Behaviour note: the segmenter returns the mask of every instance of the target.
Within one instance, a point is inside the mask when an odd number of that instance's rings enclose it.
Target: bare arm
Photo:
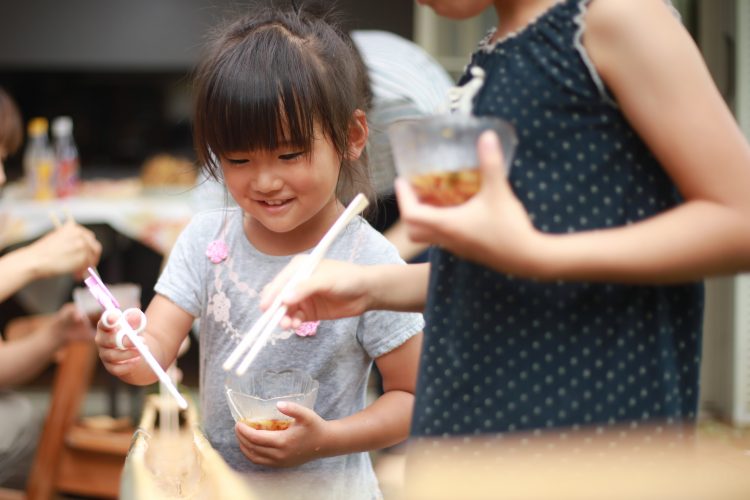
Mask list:
[[[12,252],[0,258],[0,276],[4,276],[0,283],[0,301],[4,300],[24,286],[35,279],[69,273],[81,273],[89,266],[95,266],[98,262],[101,252],[101,246],[91,231],[69,220],[64,224],[33,243]]]
[[[430,247],[423,243],[416,243],[409,238],[407,229],[402,220],[398,219],[393,225],[386,230],[383,234],[397,249],[401,258],[406,261],[413,259]]]
[[[163,296],[157,294],[151,302],[145,312],[148,326],[141,336],[160,365],[165,368],[172,364],[177,357],[181,344],[186,337],[193,322],[193,317]],[[125,338],[122,343],[128,348],[124,350],[117,349],[115,342],[116,327],[112,329],[105,327],[100,319],[97,329],[96,340],[99,351],[99,355],[106,369],[111,373],[128,383],[136,385],[147,385],[155,382],[159,379],[139,354],[138,350]],[[136,318],[128,318],[132,326],[138,326]]]
[[[32,281],[38,277],[36,266],[32,259],[28,258],[29,254],[27,248],[21,248],[0,257],[0,275],[4,277],[0,282],[0,301],[3,301]]]
[[[419,204],[408,184],[399,179],[396,186],[402,218],[407,223],[412,240],[441,244],[452,252],[500,271],[533,278],[650,283],[674,283],[750,269],[750,148],[712,81],[698,51],[689,36],[661,0],[610,0],[591,2],[585,21],[584,45],[628,120],[660,161],[686,202],[661,214],[624,227],[556,235],[538,232],[504,178],[497,142],[484,135],[479,144],[483,182],[479,193],[462,206],[440,209]]]
[[[660,0],[619,0],[604,2],[593,2],[586,20],[587,26],[584,43],[600,73],[613,92],[624,114],[664,167],[685,199],[685,203],[667,212],[627,227],[556,238],[556,261],[547,273],[564,277],[601,277],[622,280],[677,281],[733,272],[750,268],[750,147],[716,88],[692,40]]]
[[[55,351],[69,341],[74,340],[86,340],[91,341],[91,330],[89,325],[85,323],[73,304],[65,304],[49,321],[45,321],[39,328],[27,336],[19,339],[7,342],[0,341],[0,388],[6,388],[13,387],[31,380],[43,371],[48,366]]]
[[[341,261],[324,260],[310,278],[301,282],[291,294],[285,298],[284,302],[288,307],[288,315],[281,323],[282,327],[297,327],[303,321],[334,319],[359,315],[368,310],[389,310],[405,312],[419,312],[423,310],[426,299],[430,266],[426,264],[359,265]],[[302,262],[304,258],[296,258],[264,289],[260,308],[267,309]]]
[[[408,437],[413,410],[418,364],[422,341],[422,334],[420,333],[393,351],[377,359],[376,363],[382,377],[384,393],[380,397],[364,410],[347,418],[330,422],[329,436],[323,450],[328,456],[379,449],[399,443]]]

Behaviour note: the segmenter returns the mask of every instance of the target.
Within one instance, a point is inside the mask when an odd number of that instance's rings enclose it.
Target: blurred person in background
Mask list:
[[[402,258],[407,261],[419,260],[427,245],[412,242],[408,237],[404,225],[399,219],[399,212],[394,190],[394,181],[397,175],[390,144],[386,131],[389,126],[398,121],[418,118],[448,111],[448,92],[454,84],[449,74],[434,58],[418,45],[393,33],[375,30],[354,30],[350,34],[366,65],[373,95],[373,105],[367,116],[370,133],[367,149],[371,175],[378,197],[378,209],[373,226],[384,234],[397,248]]]
[[[93,338],[91,328],[73,304],[65,304],[50,319],[26,336],[10,342],[0,338],[0,445],[0,486],[23,487],[35,451],[43,415],[36,411],[28,398],[9,389],[33,380],[49,365],[55,352],[69,341]],[[91,231],[70,220],[33,243],[0,256],[0,302],[5,300],[29,283],[37,279],[69,273],[82,274],[86,268],[97,264],[101,253],[101,246]],[[0,87],[0,187],[6,182],[3,160],[19,148],[23,137],[21,116],[12,98]]]

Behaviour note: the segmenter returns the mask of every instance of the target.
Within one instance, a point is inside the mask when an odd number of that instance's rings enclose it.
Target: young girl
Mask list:
[[[259,292],[289,261],[294,254],[311,250],[343,211],[343,204],[359,191],[367,191],[368,173],[361,158],[368,133],[365,112],[370,101],[365,69],[348,36],[318,14],[304,9],[257,8],[250,15],[228,25],[218,35],[196,73],[195,142],[200,160],[213,175],[220,175],[237,206],[199,213],[182,233],[156,286],[157,295],[146,310],[148,325],[143,337],[163,366],[170,365],[196,317],[200,319],[200,394],[202,426],[210,442],[234,469],[247,473],[253,487],[269,488],[268,497],[376,498],[380,495],[367,451],[389,446],[408,437],[423,322],[420,315],[375,312],[348,319],[307,324],[295,330],[276,331],[254,362],[250,370],[301,369],[320,382],[315,412],[290,403],[278,409],[296,420],[293,426],[283,431],[256,430],[233,422],[224,394],[223,363],[259,317]],[[339,236],[327,254],[332,258],[368,264],[401,262],[394,248],[362,219],[357,217]],[[114,349],[113,330],[100,324],[97,336],[101,359],[110,372],[133,384],[149,384],[157,380],[136,351]],[[368,407],[365,403],[367,379],[374,360],[382,375],[385,393]]]
[[[400,209],[413,240],[436,244],[428,266],[364,268],[326,263],[287,300],[291,314],[283,324],[335,317],[371,309],[425,310],[426,326],[412,429],[414,436],[435,436],[625,424],[634,427],[647,422],[693,422],[697,412],[703,300],[702,277],[750,269],[750,148],[711,80],[696,48],[668,5],[661,0],[495,0],[500,24],[481,44],[469,63],[486,71],[486,81],[474,100],[474,114],[499,116],[513,123],[521,140],[507,181],[495,135],[487,134],[479,141],[483,179],[481,191],[461,207],[440,208],[419,204],[407,181],[397,180]],[[462,1],[425,1],[440,14],[456,18],[474,16],[490,4],[490,0]],[[285,279],[285,272],[269,287],[264,306]]]

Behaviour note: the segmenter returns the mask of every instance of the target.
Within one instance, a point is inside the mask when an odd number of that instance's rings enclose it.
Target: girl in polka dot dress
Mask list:
[[[552,428],[652,423],[691,423],[697,415],[704,277],[750,269],[750,148],[714,85],[691,38],[663,0],[495,0],[499,24],[474,53],[466,73],[474,66],[484,69],[486,80],[473,101],[474,114],[499,116],[515,124],[520,142],[507,181],[496,136],[488,132],[478,141],[483,179],[481,191],[461,207],[441,208],[420,204],[404,179],[396,180],[400,208],[413,240],[435,244],[429,264],[399,268],[383,266],[356,269],[328,263],[287,299],[292,314],[287,322],[357,313],[363,309],[425,310],[426,327],[411,434],[418,436],[469,435]],[[461,19],[480,13],[491,1],[425,1],[439,14]],[[266,303],[284,279],[280,278],[268,290]]]

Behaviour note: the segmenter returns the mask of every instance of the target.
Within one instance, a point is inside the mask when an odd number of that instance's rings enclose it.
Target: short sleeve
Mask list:
[[[208,259],[205,255],[205,250],[211,237],[206,234],[206,229],[211,225],[204,214],[200,214],[194,217],[178,238],[170,254],[166,265],[155,286],[156,293],[164,296],[191,315],[198,318],[201,312],[205,294]]]
[[[387,311],[372,311],[362,315],[360,322],[360,341],[370,357],[374,359],[386,354],[400,346],[412,337],[422,331],[424,327],[424,321],[422,315],[418,313],[406,313]]]
[[[424,322],[422,314],[379,310],[367,312],[360,317],[358,332],[358,340],[370,357],[375,358],[384,355],[401,345],[415,335],[423,330]],[[400,257],[396,248],[381,234],[370,227],[365,221],[361,229],[368,235],[366,243],[362,245],[354,260],[359,264],[366,265],[399,264],[406,265]]]

